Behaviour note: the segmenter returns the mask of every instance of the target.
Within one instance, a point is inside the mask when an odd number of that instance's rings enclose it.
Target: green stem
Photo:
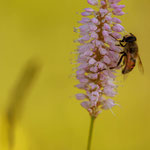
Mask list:
[[[91,121],[89,133],[88,141],[87,150],[90,150],[91,146],[92,137],[93,129],[93,128],[95,117],[91,117]]]

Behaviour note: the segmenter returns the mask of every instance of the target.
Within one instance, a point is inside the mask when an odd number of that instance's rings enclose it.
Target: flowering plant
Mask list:
[[[124,30],[123,26],[121,24],[121,20],[113,16],[115,15],[118,16],[125,14],[121,10],[126,6],[117,4],[120,0],[102,0],[99,4],[98,0],[88,0],[88,4],[94,5],[98,7],[97,11],[91,8],[84,8],[85,11],[80,14],[84,17],[79,23],[83,24],[79,28],[80,33],[80,37],[77,41],[81,44],[78,48],[78,63],[80,64],[76,73],[76,76],[80,83],[80,84],[76,85],[79,89],[83,89],[87,92],[85,94],[81,93],[76,95],[77,100],[82,100],[87,99],[80,104],[86,109],[87,109],[91,116],[96,117],[103,110],[109,109],[116,105],[114,101],[107,97],[113,97],[117,94],[115,90],[117,86],[114,84],[115,74],[115,69],[117,69],[117,65],[119,58],[120,47],[116,46],[116,39],[120,39],[122,37],[120,33]]]
[[[81,15],[83,16],[80,22],[81,24],[78,29],[81,37],[77,40],[80,44],[78,47],[78,57],[77,61],[79,64],[76,74],[76,76],[80,83],[75,87],[85,90],[85,93],[80,93],[76,95],[77,100],[82,100],[81,105],[86,109],[87,109],[91,117],[91,124],[88,145],[88,150],[90,149],[91,137],[92,135],[93,123],[95,119],[102,110],[110,109],[117,104],[111,99],[116,95],[116,89],[117,85],[114,84],[115,77],[115,70],[118,69],[117,64],[119,60],[121,48],[116,45],[116,39],[121,39],[122,37],[121,32],[125,29],[121,24],[121,20],[114,16],[120,16],[125,13],[121,10],[126,6],[117,4],[122,0],[100,0],[102,1],[94,0],[87,0],[89,4],[95,6],[96,10],[92,8],[85,8],[83,13],[82,11]]]

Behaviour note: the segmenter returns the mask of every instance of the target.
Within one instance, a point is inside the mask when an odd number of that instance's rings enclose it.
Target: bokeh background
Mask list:
[[[72,67],[70,63],[73,57],[70,53],[76,48],[76,44],[72,42],[78,37],[73,31],[73,27],[77,25],[77,21],[82,17],[78,13],[84,8],[89,6],[85,0],[77,0],[73,1],[69,0],[58,1],[46,0],[0,0],[0,66],[1,70],[0,77],[0,150],[10,150],[8,144],[12,145],[12,150],[85,150],[87,145],[87,139],[89,128],[90,118],[86,110],[84,110],[74,96],[78,91],[74,86],[77,82],[75,78],[69,76],[73,74]],[[137,36],[140,53],[144,66],[145,71],[144,75],[140,74],[137,67],[129,74],[126,80],[123,80],[122,74],[118,74],[118,94],[114,99],[121,105],[113,109],[115,116],[110,111],[106,111],[99,115],[95,123],[92,146],[92,150],[150,150],[150,86],[150,69],[149,65],[150,49],[149,41],[150,33],[150,0],[127,0],[122,2],[127,6],[124,10],[127,14],[122,17],[122,23],[126,30],[133,33]],[[24,85],[24,76],[34,81],[29,85]],[[28,72],[26,68],[27,66],[35,71]],[[22,104],[16,102],[20,98]],[[27,65],[33,62],[33,66]],[[21,93],[18,99],[17,93]],[[18,103],[13,105],[12,101]],[[19,85],[21,82],[24,86]]]

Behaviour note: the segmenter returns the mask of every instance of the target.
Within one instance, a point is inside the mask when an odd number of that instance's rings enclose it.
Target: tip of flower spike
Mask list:
[[[98,5],[98,0],[87,0],[87,2],[91,5]]]

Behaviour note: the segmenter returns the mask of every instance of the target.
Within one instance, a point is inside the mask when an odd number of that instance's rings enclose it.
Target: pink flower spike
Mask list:
[[[98,4],[98,0],[87,0],[90,5],[97,5]]]
[[[94,10],[94,7],[90,8],[85,8],[84,11],[81,15],[84,16],[80,22],[78,22],[82,24],[77,29],[80,38],[77,40],[80,44],[77,48],[78,55],[76,55],[77,59],[78,65],[76,73],[76,77],[79,82],[79,84],[75,86],[80,89],[84,90],[84,94],[81,93],[76,95],[77,100],[84,100],[80,105],[85,108],[89,113],[92,117],[96,118],[101,111],[109,109],[116,105],[112,99],[104,99],[107,97],[113,97],[117,94],[116,90],[117,86],[115,81],[116,77],[116,70],[121,67],[116,67],[119,59],[120,59],[120,53],[122,49],[118,46],[116,46],[117,42],[114,38],[119,39],[123,39],[120,33],[125,29],[121,24],[121,20],[114,16],[114,15],[118,16],[123,15],[122,8],[124,8],[124,5],[117,5],[122,0],[100,0],[102,1],[94,0],[88,0],[89,5],[97,5]]]

